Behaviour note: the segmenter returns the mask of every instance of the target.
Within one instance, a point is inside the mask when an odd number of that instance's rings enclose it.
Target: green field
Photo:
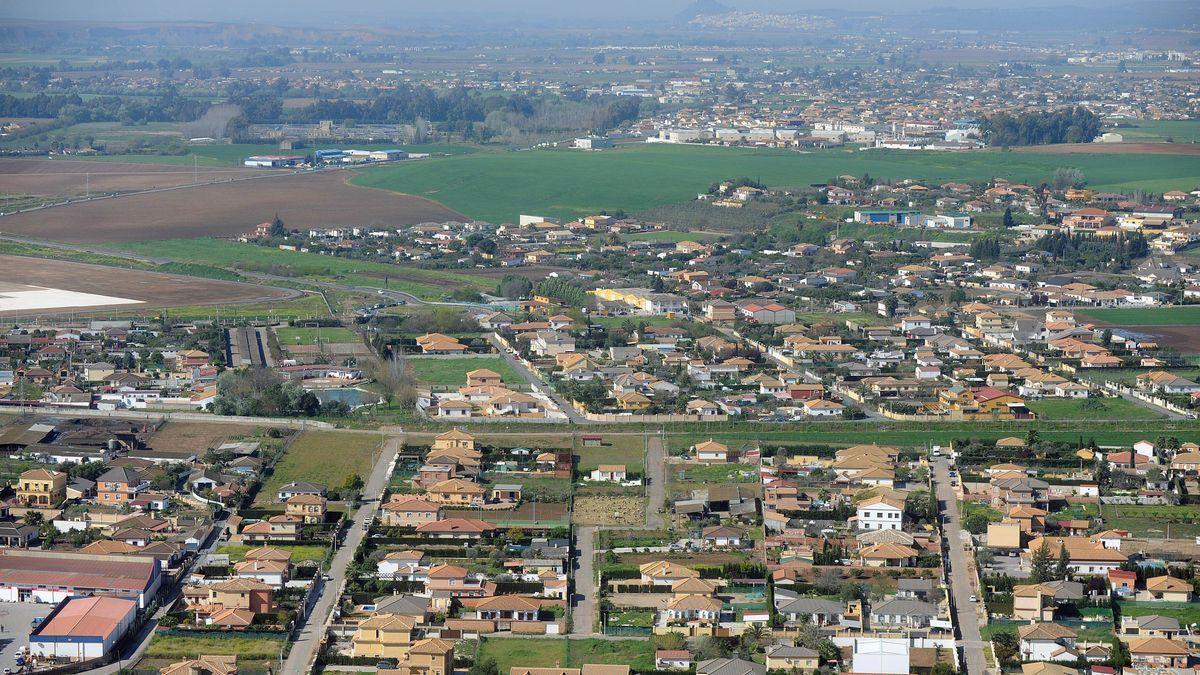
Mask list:
[[[1183,626],[1200,623],[1200,603],[1156,602],[1130,602],[1119,602],[1122,616],[1134,616],[1157,615],[1177,618]]]
[[[273,547],[292,552],[292,563],[294,564],[306,561],[322,562],[327,554],[327,549],[321,546],[311,545],[272,544]],[[224,544],[217,549],[216,553],[229,555],[231,562],[239,562],[244,559],[246,552],[259,547],[250,545],[236,544]]]
[[[293,252],[219,239],[175,239],[158,241],[122,243],[119,248],[140,255],[161,257],[224,268],[269,273],[312,282],[331,282],[404,291],[425,299],[440,300],[458,287],[494,292],[495,282],[484,277],[446,270],[431,270],[308,253]]]
[[[1027,406],[1041,418],[1047,420],[1128,420],[1163,419],[1164,415],[1122,398],[1092,398],[1088,399],[1047,399],[1027,401]]]
[[[658,230],[633,234],[625,237],[625,239],[637,241],[677,242],[688,241],[694,241],[702,243],[719,239],[722,234],[713,232],[685,232],[673,230]]]
[[[1190,143],[1200,141],[1200,120],[1115,120],[1120,126],[1113,128],[1105,128],[1105,131],[1113,131],[1122,134],[1125,142],[1165,141],[1169,138],[1176,143]]]
[[[578,447],[576,451],[578,458],[577,468],[582,473],[586,474],[597,468],[601,464],[624,464],[628,471],[642,472],[645,464],[645,443],[643,437],[638,435],[605,435],[603,447]]]
[[[360,342],[359,336],[352,330],[342,327],[277,327],[275,331],[280,345],[316,345],[319,337],[321,344],[343,344]]]
[[[753,177],[773,187],[808,185],[843,173],[889,179],[910,178],[929,182],[982,181],[997,177],[1035,184],[1050,179],[1056,167],[1073,166],[1083,171],[1091,188],[1106,190],[1143,188],[1149,190],[1192,189],[1200,180],[1200,162],[1189,156],[1153,155],[1064,155],[991,151],[948,153],[836,149],[808,152],[776,150],[639,144],[596,153],[549,150],[522,152],[487,152],[373,168],[354,179],[355,183],[428,197],[470,216],[499,223],[515,221],[520,212],[572,218],[603,209],[642,210],[692,199],[715,181],[740,176]]]
[[[172,307],[164,311],[172,318],[186,320],[213,319],[251,319],[274,320],[315,318],[329,317],[329,309],[319,293],[309,293],[297,298],[281,302],[186,306]],[[163,313],[153,307],[140,306],[139,309],[123,309],[119,308],[80,313],[95,316],[127,317],[134,316],[141,317]]]
[[[1151,308],[1091,309],[1077,311],[1081,316],[1110,325],[1133,328],[1144,326],[1200,326],[1200,305]]]
[[[578,668],[585,664],[629,664],[635,671],[648,672],[654,670],[653,645],[649,640],[615,640],[593,639],[569,640],[539,640],[516,638],[487,638],[481,643],[476,660],[478,661],[489,657],[495,659],[499,672],[506,673],[513,667],[549,667]]]
[[[358,474],[366,481],[379,451],[380,439],[375,435],[321,431],[308,431],[291,444],[283,458],[276,465],[273,474],[267,478],[254,501],[260,505],[273,503],[279,487],[291,482],[305,481],[323,484],[330,489],[340,489],[350,476]]]
[[[466,373],[478,369],[490,369],[501,376],[505,385],[511,388],[520,388],[526,386],[526,381],[506,360],[500,357],[431,358],[414,356],[407,359],[418,382],[431,385],[466,386]]]

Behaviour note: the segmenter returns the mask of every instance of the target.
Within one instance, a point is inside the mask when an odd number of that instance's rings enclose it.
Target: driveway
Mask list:
[[[949,551],[949,572],[951,596],[955,610],[955,622],[959,630],[968,675],[983,675],[986,669],[979,619],[981,606],[970,599],[978,593],[974,584],[976,577],[975,570],[963,548],[964,534],[961,524],[957,493],[950,484],[949,463],[944,457],[934,461],[936,493],[939,504],[939,511],[943,518],[944,534]]]
[[[281,673],[300,673],[309,672],[309,666],[324,635],[327,622],[342,593],[347,568],[366,531],[365,525],[373,520],[378,509],[380,499],[387,484],[390,470],[403,442],[402,437],[391,437],[385,442],[383,452],[373,468],[363,490],[364,502],[352,518],[348,532],[339,546],[327,573],[332,580],[322,583],[318,577],[317,583],[321,585],[318,597],[302,628],[293,643]]]
[[[574,573],[574,592],[572,598],[572,635],[591,636],[595,633],[597,582],[594,564],[595,558],[595,537],[597,528],[593,526],[581,526],[576,528],[576,548],[577,555]]]

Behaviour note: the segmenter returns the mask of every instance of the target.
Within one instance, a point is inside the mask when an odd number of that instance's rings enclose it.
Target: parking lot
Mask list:
[[[0,606],[0,669],[9,668],[16,670],[15,657],[19,648],[28,646],[28,638],[31,628],[31,624],[34,618],[47,616],[53,608],[53,604],[21,603],[2,602]]]

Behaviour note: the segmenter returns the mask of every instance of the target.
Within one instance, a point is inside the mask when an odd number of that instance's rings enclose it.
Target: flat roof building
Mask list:
[[[133,626],[137,612],[137,603],[129,599],[109,597],[90,596],[66,598],[56,606],[46,618],[30,634],[30,654],[40,658],[66,659],[75,662],[104,657]]]
[[[131,598],[143,609],[153,600],[161,583],[161,566],[155,558],[148,556],[118,556],[27,550],[2,550],[0,554],[0,601],[57,603],[71,596],[101,595]]]

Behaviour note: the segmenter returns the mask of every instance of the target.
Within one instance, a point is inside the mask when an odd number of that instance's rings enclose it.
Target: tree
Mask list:
[[[499,675],[498,665],[495,659],[488,654],[483,657],[476,659],[469,669],[469,675]]]
[[[1053,579],[1052,560],[1047,541],[1043,540],[1041,546],[1035,551],[1031,561],[1031,572],[1030,579],[1035,583],[1041,583]]]
[[[289,233],[281,218],[276,213],[271,222],[268,232],[268,236],[278,238],[287,237]]]
[[[1072,187],[1080,187],[1086,184],[1086,179],[1084,174],[1080,169],[1072,167],[1058,167],[1055,171],[1053,175],[1052,183],[1055,188],[1060,190]]]
[[[1071,575],[1070,556],[1064,541],[1060,546],[1060,550],[1054,572],[1054,578],[1057,580],[1069,580]]]
[[[533,283],[527,278],[522,276],[509,274],[504,276],[497,288],[498,295],[510,300],[514,300],[524,298],[529,296],[533,289]]]
[[[1010,228],[1015,225],[1015,221],[1013,215],[1011,206],[1006,206],[1005,210],[1003,214],[1003,219],[1002,223],[1005,228]]]

